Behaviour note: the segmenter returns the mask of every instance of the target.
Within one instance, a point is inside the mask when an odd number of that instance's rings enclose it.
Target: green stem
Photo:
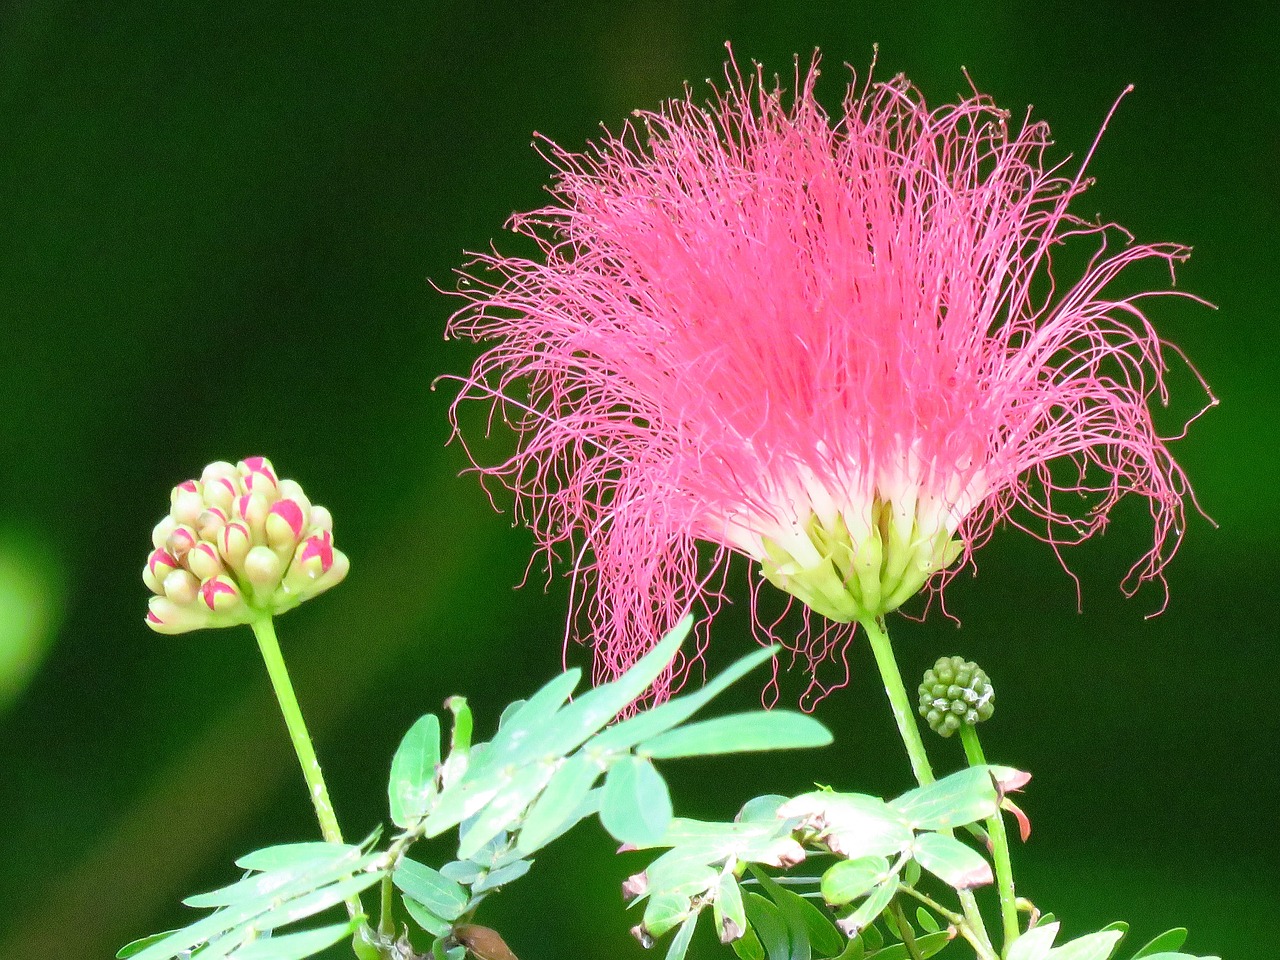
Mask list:
[[[316,754],[286,667],[271,617],[265,616],[251,624],[311,797],[324,839],[329,842],[340,844],[344,842]],[[353,938],[353,947],[362,960],[371,960],[380,955],[375,946],[365,941],[361,927]],[[347,912],[352,919],[365,915],[360,899],[357,895],[346,900]]]
[[[991,840],[1000,905],[1004,940],[1004,948],[1006,952],[1020,934],[1008,838],[1002,813],[998,810],[987,822],[987,829]],[[974,725],[963,724],[960,730],[962,743],[971,766],[985,766],[987,762]]]
[[[912,960],[924,960],[916,943],[912,929],[900,902],[896,898],[892,904],[891,911],[896,922],[902,942]]]
[[[902,884],[899,889],[922,903],[946,919],[973,947],[976,955],[981,960],[1000,960],[995,952],[988,939],[974,930],[966,918],[947,909],[927,895],[906,884]]]
[[[390,872],[383,877],[381,885],[381,899],[378,931],[382,940],[388,943],[395,939],[395,925],[393,913],[393,883]]]
[[[935,778],[920,734],[912,704],[906,690],[894,655],[889,637],[882,618],[860,621],[866,632],[903,742],[906,748],[915,778],[921,786],[934,782]]]
[[[916,780],[922,786],[934,783],[935,777],[918,726],[915,713],[901,676],[883,618],[860,620],[861,625],[866,632],[903,742]],[[958,890],[958,894],[966,917],[974,932],[990,949],[990,942],[974,893],[969,890]],[[954,835],[952,830],[944,830],[947,835]]]

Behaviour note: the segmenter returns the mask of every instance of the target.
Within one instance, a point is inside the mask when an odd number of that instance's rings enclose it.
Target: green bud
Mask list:
[[[919,687],[919,714],[934,731],[945,737],[953,735],[964,725],[974,725],[990,718],[993,713],[995,692],[986,673],[976,664],[957,656],[940,658],[932,668],[926,671]]]

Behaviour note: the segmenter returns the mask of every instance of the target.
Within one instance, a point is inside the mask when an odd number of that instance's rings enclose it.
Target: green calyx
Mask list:
[[[994,711],[994,689],[987,674],[976,664],[957,656],[941,657],[932,668],[926,671],[919,687],[919,713],[933,730],[944,737],[949,737],[965,725],[972,726],[990,718]]]
[[[842,623],[868,620],[892,612],[917,593],[932,576],[951,565],[963,553],[964,543],[935,522],[924,522],[911,510],[877,497],[870,506],[869,515],[852,532],[845,516],[838,514],[826,524],[815,513],[787,538],[762,538],[766,556],[760,558],[763,577],[824,617]]]

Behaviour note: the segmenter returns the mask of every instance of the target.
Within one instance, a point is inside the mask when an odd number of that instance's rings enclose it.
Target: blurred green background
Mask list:
[[[1134,82],[1091,168],[1099,183],[1075,212],[1118,220],[1142,239],[1194,245],[1178,285],[1218,304],[1217,312],[1175,299],[1152,304],[1154,320],[1196,363],[1223,402],[1175,450],[1218,528],[1195,516],[1169,574],[1172,598],[1162,617],[1158,589],[1124,601],[1116,582],[1150,540],[1141,505],[1120,510],[1106,537],[1067,554],[1082,581],[1084,610],[1049,549],[1016,532],[1002,533],[979,554],[980,576],[955,581],[947,602],[964,623],[897,621],[896,638],[909,677],[946,652],[980,659],[1000,689],[1000,712],[984,737],[989,755],[1036,773],[1024,800],[1036,833],[1015,855],[1023,893],[1065,918],[1069,933],[1128,918],[1137,938],[1186,923],[1194,950],[1244,960],[1272,958],[1277,879],[1276,541],[1276,239],[1280,126],[1276,10],[1268,3],[1175,8],[1163,3],[880,4],[789,2],[223,4],[30,0],[0,12],[0,384],[0,957],[103,958],[127,940],[184,921],[179,898],[234,877],[229,859],[262,843],[311,838],[312,814],[248,630],[159,638],[144,628],[141,565],[170,487],[211,460],[263,453],[333,511],[354,571],[344,588],[286,618],[279,627],[347,832],[360,836],[384,818],[386,766],[400,735],[416,716],[463,691],[490,727],[500,706],[558,671],[566,589],[536,573],[517,591],[531,539],[491,509],[457,445],[445,446],[448,388],[429,389],[437,375],[465,372],[477,349],[441,339],[452,269],[496,236],[509,213],[540,204],[548,171],[529,146],[535,130],[569,147],[721,70],[724,43],[786,75],[795,55],[823,48],[828,105],[842,95],[845,60],[864,70],[878,41],[882,78],[903,70],[937,103],[966,89],[961,67],[1016,116],[1029,104],[1054,127],[1059,156],[1083,154],[1117,94]],[[867,651],[857,647],[852,685],[819,706],[839,744],[804,756],[669,765],[679,810],[726,817],[751,793],[799,791],[815,779],[880,792],[904,790],[909,774]],[[590,826],[559,845],[485,914],[522,958],[638,956],[617,884],[639,866]],[[713,666],[751,646],[742,591],[714,626]],[[1191,411],[1195,385],[1182,374],[1169,422]],[[736,702],[750,706],[759,691],[744,683]]]

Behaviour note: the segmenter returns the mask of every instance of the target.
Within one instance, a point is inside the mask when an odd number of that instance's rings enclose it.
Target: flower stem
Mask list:
[[[251,624],[294,748],[303,772],[324,839],[329,842],[340,844],[344,842],[316,754],[288,673],[270,616],[264,616]],[[353,941],[353,949],[362,960],[370,960],[379,956],[375,947],[364,940],[362,929],[356,931]],[[352,919],[365,916],[360,897],[356,895],[346,900],[347,912]]]
[[[859,621],[866,632],[889,699],[897,726],[908,755],[915,778],[922,787],[933,782],[935,778],[918,726],[912,704],[904,685],[883,619],[878,618]],[[987,948],[991,949],[990,941],[975,896],[971,890],[956,891],[964,908],[964,914],[976,937],[983,941]],[[944,830],[949,836],[954,831]]]
[[[894,655],[889,637],[882,618],[860,621],[866,632],[903,742],[906,748],[914,775],[921,786],[934,782],[935,778],[922,740],[909,697],[906,690]]]
[[[1006,952],[1020,934],[1008,838],[1002,814],[999,810],[987,821],[987,828],[991,839],[997,884],[999,893],[1004,942],[1004,948]],[[960,729],[961,738],[969,764],[975,766],[987,764],[974,724],[963,724]]]
[[[269,616],[255,621],[251,625],[258,643],[295,751],[304,775],[324,839],[332,844],[344,842],[319,764],[276,637],[272,620]]]

